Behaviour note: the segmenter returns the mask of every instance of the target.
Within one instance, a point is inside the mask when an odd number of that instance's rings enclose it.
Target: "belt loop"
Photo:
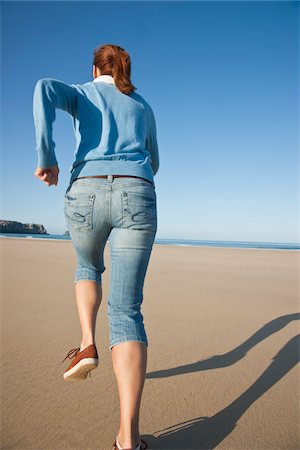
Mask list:
[[[113,175],[107,175],[107,180],[109,183],[113,182]]]

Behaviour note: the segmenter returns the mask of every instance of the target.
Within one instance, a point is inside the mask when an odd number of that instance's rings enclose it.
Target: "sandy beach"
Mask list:
[[[149,342],[147,372],[140,414],[140,433],[151,449],[223,449],[272,450],[300,448],[299,317],[299,251],[280,250],[166,246],[155,244],[146,276],[142,310]],[[65,382],[62,377],[67,361],[61,363],[69,350],[79,346],[81,335],[75,300],[73,278],[76,265],[75,253],[71,241],[59,241],[1,238],[1,348],[2,358],[1,389],[2,449],[61,450],[110,450],[118,429],[119,411],[118,395],[108,344],[107,298],[109,289],[109,242],[105,250],[105,264],[107,268],[103,275],[103,297],[97,322],[96,341],[99,354],[99,367],[84,382]]]

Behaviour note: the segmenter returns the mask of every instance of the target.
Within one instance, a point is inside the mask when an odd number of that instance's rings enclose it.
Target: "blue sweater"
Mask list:
[[[156,125],[153,110],[144,98],[135,92],[127,95],[117,89],[112,76],[108,75],[101,75],[93,80],[82,84],[67,84],[59,80],[51,78],[43,78],[37,81],[33,95],[33,114],[36,136],[36,148],[38,156],[38,167],[45,168],[58,165],[54,149],[55,145],[52,136],[52,127],[56,117],[55,109],[58,108],[69,113],[73,119],[73,127],[76,139],[75,159],[70,169],[71,177],[70,182],[80,176],[103,175],[133,175],[145,178],[153,182],[154,176],[157,172],[159,167],[159,159],[156,130]]]

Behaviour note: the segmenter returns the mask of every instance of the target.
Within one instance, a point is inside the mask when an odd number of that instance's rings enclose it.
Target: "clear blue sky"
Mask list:
[[[92,79],[92,57],[94,48],[109,42],[119,45],[128,50],[132,60],[132,82],[149,102],[155,112],[160,153],[160,168],[155,178],[157,194],[158,220],[157,238],[174,238],[290,242],[297,242],[297,140],[299,63],[298,59],[299,17],[299,2],[134,2],[72,2],[15,1],[1,2],[2,34],[2,212],[1,219],[43,224],[49,233],[63,233],[66,229],[63,211],[63,198],[69,182],[69,170],[74,158],[75,144],[71,116],[57,109],[53,135],[60,172],[59,185],[49,187],[33,176],[37,160],[32,108],[33,89],[37,80],[44,77],[53,77],[69,83],[84,83]]]

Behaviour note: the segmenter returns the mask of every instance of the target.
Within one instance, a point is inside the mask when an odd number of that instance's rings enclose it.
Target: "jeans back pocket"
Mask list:
[[[74,194],[66,193],[64,197],[64,211],[65,217],[68,227],[74,230],[80,231],[89,230],[93,229],[93,214],[95,198],[96,195],[92,193],[88,194]]]
[[[125,228],[155,232],[157,231],[157,216],[156,193],[154,189],[150,187],[144,186],[143,187],[139,186],[138,189],[132,189],[132,187],[127,190],[122,192],[123,214],[123,223]]]

